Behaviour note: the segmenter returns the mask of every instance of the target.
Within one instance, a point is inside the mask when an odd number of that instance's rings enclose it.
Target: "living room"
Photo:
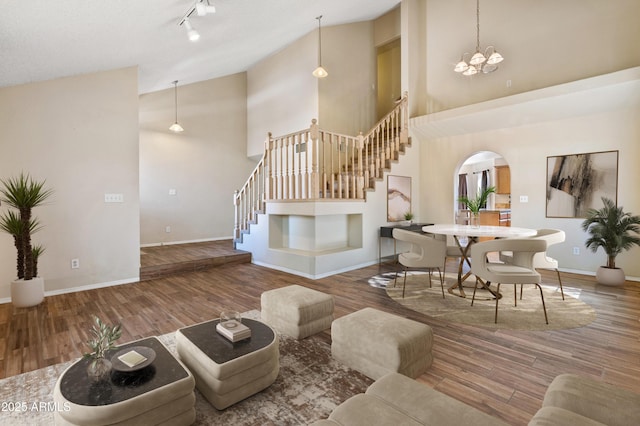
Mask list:
[[[381,37],[384,41],[400,37],[412,54],[403,54],[403,90],[409,91],[413,145],[392,173],[410,176],[417,221],[448,222],[453,221],[455,170],[470,155],[487,149],[501,154],[513,169],[512,194],[528,196],[528,205],[512,200],[513,226],[560,228],[567,232],[567,242],[553,253],[565,271],[591,276],[602,262],[602,254],[586,251],[580,220],[545,217],[545,177],[547,156],[616,150],[620,153],[617,200],[627,211],[640,212],[640,199],[634,185],[640,176],[634,160],[640,158],[637,84],[640,61],[635,46],[640,38],[634,18],[640,11],[636,1],[538,3],[534,6],[481,2],[481,44],[494,43],[506,59],[497,72],[468,79],[451,71],[462,53],[475,46],[475,1],[403,1],[399,10],[391,10],[397,2],[374,20],[334,25],[326,13],[323,22],[323,61],[331,75],[344,78],[317,82],[307,70],[316,67],[316,17],[322,10],[308,14],[309,33],[242,72],[178,85],[179,120],[187,130],[180,136],[166,130],[174,118],[174,92],[170,82],[180,78],[181,63],[150,91],[139,82],[141,70],[133,63],[86,74],[5,85],[0,90],[0,107],[5,138],[0,151],[2,179],[24,170],[46,181],[56,195],[36,212],[45,227],[36,237],[48,248],[40,263],[48,296],[74,291],[136,283],[139,274],[140,246],[230,238],[233,227],[232,193],[244,183],[262,150],[267,131],[279,135],[305,128],[316,117],[331,130],[354,134],[371,126],[376,119],[372,109],[350,101],[360,98],[374,83],[375,27],[390,18],[401,28]],[[0,243],[1,299],[9,303],[9,283],[14,277],[14,247],[9,235],[4,235]],[[354,265],[377,263],[377,227],[386,223],[385,213],[378,210],[365,234],[362,251]],[[637,247],[618,258],[628,277],[628,291],[633,292],[640,273]],[[520,114],[519,105],[536,102],[535,91],[543,91],[543,106]],[[553,105],[554,99],[587,94],[571,102],[573,112]],[[357,54],[367,64],[366,79],[349,59]],[[104,193],[124,194],[124,203],[104,204]],[[637,364],[631,363],[628,376],[637,390]],[[522,96],[516,105],[503,104],[496,99]],[[479,123],[469,131],[459,132],[467,120]],[[353,45],[344,44],[345,34],[358,36]],[[359,122],[343,123],[344,116],[359,116]],[[70,259],[80,259],[80,269],[70,269]],[[173,5],[178,17],[189,4]],[[454,132],[440,129],[452,119]],[[278,280],[291,281],[296,277],[277,274]],[[254,298],[242,310],[257,309]],[[214,313],[222,308],[214,302],[207,307]],[[514,126],[510,111],[516,111],[519,121]],[[571,247],[581,247],[580,256],[572,255]],[[337,113],[333,105],[349,103]],[[553,116],[538,116],[540,109]],[[613,98],[603,92],[614,89]]]

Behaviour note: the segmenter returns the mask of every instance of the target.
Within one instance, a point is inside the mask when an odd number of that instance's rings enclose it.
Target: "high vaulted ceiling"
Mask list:
[[[196,43],[188,41],[185,29],[177,23],[194,4],[194,0],[1,0],[0,5],[0,87],[4,87],[74,75],[133,66],[139,66],[139,92],[144,93],[170,88],[172,80],[180,80],[180,84],[196,82],[244,71],[256,63],[317,28],[316,16],[323,15],[322,26],[328,26],[373,19],[387,12],[398,4],[398,0],[210,0],[217,13],[200,17],[192,15],[191,23],[202,36]]]

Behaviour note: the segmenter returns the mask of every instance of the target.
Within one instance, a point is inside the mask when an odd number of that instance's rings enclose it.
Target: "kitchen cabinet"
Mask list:
[[[510,194],[510,170],[509,166],[495,166],[496,172],[496,194]]]
[[[480,225],[501,226],[511,226],[511,214],[510,210],[480,210]]]

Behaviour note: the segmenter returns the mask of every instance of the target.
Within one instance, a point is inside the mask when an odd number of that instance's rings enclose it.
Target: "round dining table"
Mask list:
[[[422,227],[423,232],[442,235],[452,235],[461,255],[458,270],[458,281],[448,288],[448,293],[455,294],[452,290],[459,288],[460,292],[459,296],[466,297],[462,283],[471,275],[470,271],[462,275],[464,263],[471,267],[471,261],[469,258],[471,246],[478,241],[480,237],[501,238],[509,238],[528,237],[536,235],[537,231],[534,229],[504,226],[491,226],[483,225],[477,226],[453,224],[436,224]],[[490,292],[496,297],[501,297],[489,287],[489,283],[479,280],[484,288]],[[467,244],[461,244],[461,238],[466,238]]]

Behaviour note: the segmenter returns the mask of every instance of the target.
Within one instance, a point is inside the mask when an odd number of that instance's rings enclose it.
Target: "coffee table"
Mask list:
[[[243,318],[242,323],[251,329],[251,338],[233,343],[218,333],[215,329],[220,320],[212,320],[180,329],[176,333],[176,348],[180,358],[195,376],[197,388],[217,410],[222,410],[270,386],[278,376],[279,368],[279,351],[278,336],[272,328],[260,321]]]
[[[195,381],[193,375],[169,351],[155,336],[128,343],[106,353],[107,358],[124,349],[140,346],[151,348],[157,355],[150,365],[138,371],[132,372],[123,372],[113,371],[109,380],[97,383],[93,382],[87,375],[87,367],[91,360],[86,358],[82,358],[67,368],[57,380],[54,391],[54,401],[56,405],[55,424],[73,425],[165,424],[178,425],[191,425],[195,420]]]

